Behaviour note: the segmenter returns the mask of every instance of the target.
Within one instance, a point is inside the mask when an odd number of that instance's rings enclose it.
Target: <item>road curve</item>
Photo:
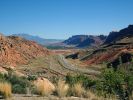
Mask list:
[[[91,69],[79,68],[71,64],[67,61],[63,55],[59,54],[57,57],[58,62],[65,68],[70,70],[73,71],[82,73],[90,75],[99,75],[100,73],[101,72],[97,71]]]

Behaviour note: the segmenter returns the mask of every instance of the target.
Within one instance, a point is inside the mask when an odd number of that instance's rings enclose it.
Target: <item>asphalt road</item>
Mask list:
[[[99,71],[91,70],[93,69],[80,68],[73,65],[68,62],[63,55],[59,54],[57,57],[57,58],[59,62],[63,67],[72,71],[78,72],[90,75],[98,75],[101,73]]]

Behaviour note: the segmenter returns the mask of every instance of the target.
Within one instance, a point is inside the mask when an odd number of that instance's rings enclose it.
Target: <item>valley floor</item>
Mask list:
[[[86,67],[81,67],[81,64],[77,65],[75,65],[68,60],[66,59],[65,58],[62,54],[55,54],[57,55],[52,55],[45,57],[37,58],[33,60],[28,64],[27,65],[23,65],[16,67],[16,70],[24,74],[25,75],[35,75],[40,74],[38,75],[44,76],[44,77],[49,79],[49,77],[58,75],[63,76],[67,75],[67,73],[75,73],[79,72],[89,75],[96,75],[100,74],[100,71],[94,69],[94,66],[93,68],[89,67],[88,68]]]

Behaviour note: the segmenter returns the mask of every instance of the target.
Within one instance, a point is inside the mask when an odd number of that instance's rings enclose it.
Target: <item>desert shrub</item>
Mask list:
[[[28,78],[22,77],[18,77],[14,75],[10,74],[7,76],[6,75],[6,80],[12,84],[12,89],[13,93],[25,94],[26,92],[26,87],[30,86],[30,82],[26,79]]]
[[[131,85],[132,82],[128,76],[129,75],[127,75],[124,73],[120,71],[115,71],[112,69],[108,69],[104,71],[103,71],[101,80],[97,83],[97,87],[96,85],[98,92],[100,89],[100,95],[104,95],[105,97],[107,96],[111,96],[112,94],[114,95],[118,95],[121,100],[122,98],[122,100],[127,97],[127,99],[129,95],[127,89],[129,83]]]
[[[32,81],[37,80],[37,76],[33,75],[29,75],[28,78],[29,81]]]
[[[68,74],[66,77],[66,83],[70,84],[70,86],[72,86],[76,84],[77,83],[82,83],[84,88],[88,89],[89,88],[95,85],[96,83],[96,81],[94,80],[92,80],[87,76],[80,74],[76,75],[72,75]]]
[[[31,85],[30,89],[30,93],[33,94],[38,94],[37,87],[35,85]]]
[[[130,96],[131,94],[132,96],[133,88],[133,75],[131,74],[126,74],[126,76],[124,80],[126,85],[126,89]]]
[[[50,79],[52,83],[57,84],[60,79],[60,78],[56,76],[52,76],[54,77],[50,77],[52,78]]]
[[[102,100],[98,98],[100,97],[97,96],[92,92],[88,90],[88,91],[85,92],[84,97],[88,98],[90,100]]]
[[[0,82],[0,96],[1,94],[3,98],[7,98],[11,97],[12,91],[11,84],[10,84],[6,82]]]
[[[64,82],[66,81],[59,80],[57,84],[56,90],[57,94],[59,97],[63,97],[67,96],[69,88],[69,85]]]
[[[118,71],[119,70],[128,74],[133,74],[133,62],[129,62],[124,64],[119,65]]]
[[[85,90],[81,83],[78,83],[74,84],[71,88],[71,92],[73,96],[82,97],[84,95],[85,91]]]
[[[117,73],[112,70],[105,70],[103,73],[101,82],[98,84],[97,85],[98,87],[97,88],[101,90],[106,91],[106,94],[114,94],[116,91],[116,89],[121,88],[122,88],[121,85],[124,81],[121,75],[117,75],[119,74]]]
[[[24,87],[19,84],[14,84],[12,88],[13,89],[13,93],[22,94],[26,94],[26,88],[25,87],[23,88]]]
[[[35,84],[35,89],[36,91],[35,92],[40,95],[43,96],[48,96],[53,93],[54,89],[53,85],[46,82],[47,81],[41,80],[39,81]],[[52,86],[51,87],[51,85],[52,85]]]
[[[4,75],[0,73],[0,82],[6,81],[5,80],[5,75]]]

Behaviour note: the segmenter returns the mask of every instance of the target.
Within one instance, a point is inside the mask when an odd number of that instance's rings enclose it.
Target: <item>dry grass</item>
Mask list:
[[[49,81],[40,80],[35,84],[36,86],[36,91],[39,95],[44,96],[48,96],[53,93],[54,89],[54,85],[53,87],[51,83],[49,83]]]
[[[130,100],[133,100],[133,91],[130,97]]]
[[[66,81],[59,80],[56,88],[57,93],[59,97],[64,97],[68,94],[69,86],[69,85],[64,82]]]
[[[85,96],[87,98],[89,98],[89,100],[94,100],[92,99],[97,100],[98,100],[98,98],[95,94],[90,91],[86,91]]]
[[[105,98],[102,96],[100,96],[100,97],[96,95],[92,92],[90,91],[86,91],[85,96],[87,98],[90,100],[118,100],[116,96],[111,96],[107,98]]]
[[[81,83],[79,83],[75,84],[71,89],[73,89],[71,91],[74,96],[81,97],[84,95],[85,91],[85,89],[83,88]]]
[[[0,94],[4,97],[2,98],[7,98],[11,97],[12,93],[12,91],[11,84],[10,84],[6,82],[1,82],[0,85]]]

